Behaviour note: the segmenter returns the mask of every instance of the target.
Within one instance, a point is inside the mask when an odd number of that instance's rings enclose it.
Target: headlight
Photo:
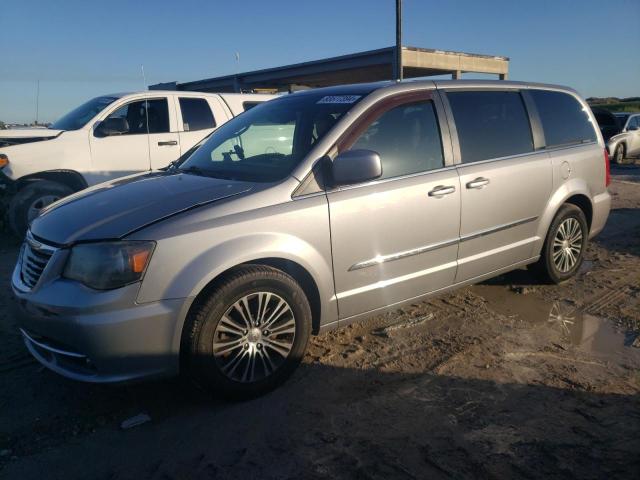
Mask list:
[[[75,280],[89,287],[100,290],[106,290],[118,288],[138,281],[142,278],[156,243],[149,241],[120,241],[114,242],[79,244],[72,248],[64,270],[63,277]]]

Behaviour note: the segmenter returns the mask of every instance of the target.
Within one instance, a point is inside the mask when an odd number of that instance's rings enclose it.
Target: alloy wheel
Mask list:
[[[61,197],[57,195],[45,195],[38,198],[32,202],[27,211],[27,219],[29,223],[37,217],[42,209],[60,199]]]
[[[582,251],[583,235],[580,224],[577,219],[570,217],[562,222],[559,227],[554,238],[553,245],[553,261],[556,268],[562,273],[568,272],[574,268],[578,262]]]
[[[287,301],[273,292],[256,292],[244,296],[230,306],[217,324],[213,338],[213,354],[220,371],[229,379],[243,383],[250,383],[259,381],[271,375],[284,363],[293,347],[295,338],[296,322],[293,312]]]

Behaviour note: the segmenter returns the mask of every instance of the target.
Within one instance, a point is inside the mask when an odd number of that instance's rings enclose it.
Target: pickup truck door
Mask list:
[[[133,99],[123,104],[118,105],[102,119],[103,124],[108,122],[112,128],[106,131],[102,130],[97,125],[90,131],[91,171],[87,176],[89,184],[94,184],[111,179],[156,168],[161,168],[179,157],[179,137],[175,129],[175,116],[173,105],[169,103],[166,96],[150,96]]]
[[[184,96],[176,95],[174,98],[180,143],[180,155],[182,155],[212,132],[219,126],[229,120],[228,116],[220,101],[214,97],[204,97]]]
[[[456,271],[460,210],[460,188],[457,170],[452,165],[447,125],[436,92],[424,91],[389,99],[369,118],[358,120],[362,125],[354,125],[355,130],[364,131],[352,145],[338,146],[338,150],[363,149],[376,151],[381,157],[383,176],[373,182],[336,188],[328,192],[335,285],[340,318],[344,319],[447,287],[453,284]]]

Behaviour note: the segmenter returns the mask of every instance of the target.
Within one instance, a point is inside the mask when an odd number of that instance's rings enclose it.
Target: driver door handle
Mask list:
[[[179,143],[175,140],[171,140],[169,141],[158,141],[158,146],[174,146],[178,144]]]
[[[446,195],[454,193],[456,189],[455,188],[454,186],[449,186],[439,185],[434,188],[430,191],[428,193],[429,196],[438,198],[443,196]]]
[[[489,184],[490,180],[486,178],[482,177],[479,177],[467,183],[466,186],[467,189],[480,189]]]

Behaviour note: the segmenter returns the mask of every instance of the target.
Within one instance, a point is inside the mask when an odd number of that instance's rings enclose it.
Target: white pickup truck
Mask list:
[[[48,128],[0,130],[0,198],[7,209],[9,224],[16,234],[21,235],[43,207],[67,195],[104,181],[130,174],[164,167],[181,156],[220,125],[257,104],[272,99],[275,95],[257,94],[213,94],[177,91],[149,91],[136,93],[106,95],[90,100],[56,121]]]

